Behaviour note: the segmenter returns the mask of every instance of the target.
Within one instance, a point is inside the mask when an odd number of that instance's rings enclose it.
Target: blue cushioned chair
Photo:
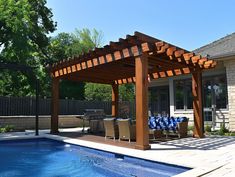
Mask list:
[[[163,117],[159,116],[155,117],[151,116],[149,119],[148,124],[150,129],[155,130],[161,130],[165,132],[166,134],[166,136],[167,138],[169,133],[174,133],[178,134],[179,138],[188,136],[187,135],[188,119],[189,118],[183,117],[169,117],[165,116]]]

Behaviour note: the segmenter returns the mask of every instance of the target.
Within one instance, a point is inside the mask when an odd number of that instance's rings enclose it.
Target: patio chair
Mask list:
[[[174,122],[176,123],[173,123],[177,125],[175,126],[174,127],[172,130],[171,124],[172,126],[172,122],[169,126],[168,124],[169,129],[165,131],[165,133],[167,138],[169,134],[177,134],[179,138],[187,137],[188,125],[189,119],[185,117],[177,117],[179,118],[174,118]]]
[[[188,120],[185,122],[181,122],[177,124],[178,128],[178,136],[179,138],[186,137],[187,137],[188,127]]]
[[[107,119],[103,119],[104,126],[105,130],[105,140],[107,137],[112,138],[113,138],[114,141],[118,136],[118,127],[115,123],[115,119],[113,118],[105,118]]]
[[[121,139],[125,140],[129,140],[129,143],[131,140],[135,140],[136,138],[136,127],[135,125],[131,125],[131,123],[129,119],[120,119],[116,122],[118,122],[119,134],[119,142]]]
[[[153,138],[153,140],[156,140],[157,138],[161,138],[163,134],[162,135],[162,130],[153,129],[149,129],[149,136],[150,134]]]

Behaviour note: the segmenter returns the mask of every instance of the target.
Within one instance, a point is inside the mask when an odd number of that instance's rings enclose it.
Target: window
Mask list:
[[[184,81],[176,81],[175,84],[175,101],[176,109],[184,109]]]
[[[169,114],[169,106],[170,108],[169,101],[169,86],[159,86],[157,87],[153,87],[149,89],[149,108],[152,114],[154,115],[163,114],[161,115]]]
[[[219,77],[215,77],[214,79],[214,83],[213,87],[215,94],[215,96],[216,108],[219,109],[227,108],[227,102],[228,104],[227,97],[227,87],[226,78],[225,76],[221,76]]]
[[[203,93],[204,107],[207,108],[211,108],[212,106],[212,82],[211,78],[206,78],[204,79],[203,80]]]
[[[186,109],[193,109],[193,103],[192,88],[192,84],[190,80],[189,80],[185,82],[186,88],[185,87],[186,93],[186,102],[187,100],[186,107],[187,105]]]
[[[192,95],[192,87],[191,80],[178,80],[176,81],[175,82],[175,105],[176,109],[181,110],[192,109],[192,100],[193,102]]]
[[[212,121],[212,111],[204,111],[204,121]]]
[[[215,105],[216,109],[226,109],[228,104],[227,91],[226,75],[217,75],[219,76],[208,77],[204,77],[203,80],[203,100],[204,108],[210,108],[210,110],[213,105]],[[185,80],[177,80],[174,82],[175,98],[175,106],[176,110],[184,110],[193,109],[193,108],[192,85],[191,80],[187,79]]]
[[[204,107],[206,108],[210,108],[213,106],[211,105],[216,105],[216,109],[226,109],[228,101],[227,100],[227,89],[226,76],[224,75],[219,75],[221,76],[208,77],[204,79],[203,78],[204,90],[203,88],[204,94]]]

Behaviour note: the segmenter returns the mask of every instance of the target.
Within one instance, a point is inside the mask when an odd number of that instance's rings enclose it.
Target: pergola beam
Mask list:
[[[119,96],[119,92],[118,85],[117,84],[113,84],[112,87],[112,117],[117,117],[118,115],[118,106]]]
[[[90,82],[104,84],[110,84],[114,83],[113,80],[105,80],[101,78],[89,76],[87,76],[83,74],[84,75],[77,75],[77,76],[75,75],[67,77],[67,76],[61,78],[61,79],[74,81],[85,82]]]
[[[192,75],[192,88],[193,102],[194,120],[194,137],[201,138],[205,137],[204,136],[204,123],[203,112],[202,95],[202,74],[199,70],[198,72],[193,72]]]

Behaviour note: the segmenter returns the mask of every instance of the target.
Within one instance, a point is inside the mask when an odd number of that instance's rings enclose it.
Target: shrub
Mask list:
[[[6,132],[10,132],[14,130],[14,126],[12,125],[7,125],[5,126]]]
[[[207,124],[205,127],[205,131],[207,132],[211,132],[211,126]]]
[[[226,128],[224,123],[223,122],[220,126],[219,135],[224,135],[225,133],[229,133],[229,130]]]
[[[0,133],[4,133],[13,131],[14,130],[14,126],[12,125],[6,125],[5,127],[1,127],[0,129]]]
[[[7,130],[3,127],[1,128],[0,129],[0,133],[5,133],[6,131]]]
[[[230,133],[224,133],[228,136],[235,136],[235,132],[228,132]]]

